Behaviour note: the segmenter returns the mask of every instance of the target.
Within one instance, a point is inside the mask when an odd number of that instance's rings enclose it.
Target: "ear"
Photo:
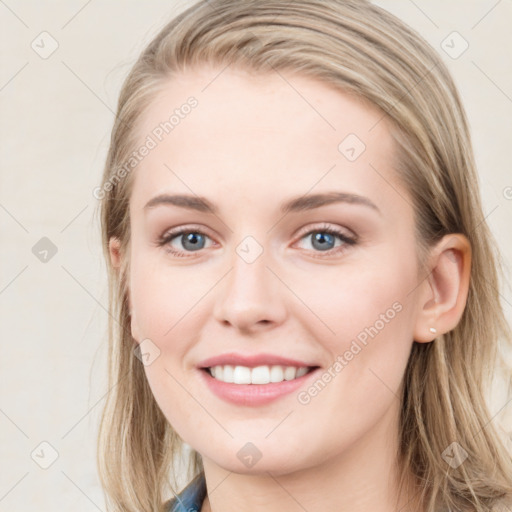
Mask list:
[[[414,340],[421,343],[431,342],[438,336],[455,328],[462,316],[466,304],[469,287],[471,264],[471,246],[467,237],[461,234],[449,234],[442,238],[432,250],[429,263],[430,273],[422,283],[419,293],[418,312],[414,332]],[[437,332],[432,332],[431,328],[435,328]]]
[[[120,241],[117,237],[112,237],[109,242],[109,250],[111,262],[116,271],[120,271],[123,263],[122,258],[120,247],[121,247]],[[140,337],[136,319],[134,311],[132,310],[130,297],[129,296],[129,289],[128,291],[128,301],[130,309],[130,317],[132,338],[134,339],[134,345],[136,345],[141,338]]]

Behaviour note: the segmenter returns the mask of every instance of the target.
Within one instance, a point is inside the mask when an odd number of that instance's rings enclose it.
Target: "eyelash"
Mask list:
[[[337,236],[344,244],[338,247],[325,251],[312,251],[317,254],[312,257],[326,258],[338,255],[357,243],[357,238],[349,237],[337,229],[332,227],[328,223],[314,229],[304,230],[300,232],[299,241],[307,236],[316,233],[326,233],[330,235]],[[198,234],[209,237],[201,228],[194,226],[190,226],[185,228],[180,228],[164,233],[157,241],[157,247],[167,246],[166,250],[174,256],[183,258],[192,257],[195,252],[190,252],[190,256],[186,255],[187,251],[178,251],[170,247],[171,241],[180,236],[191,233]]]

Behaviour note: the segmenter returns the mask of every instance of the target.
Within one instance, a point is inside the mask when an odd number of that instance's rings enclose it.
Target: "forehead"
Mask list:
[[[383,180],[393,181],[394,146],[387,118],[375,107],[341,91],[324,82],[292,72],[248,73],[240,69],[203,67],[178,74],[169,80],[144,113],[138,127],[139,142],[153,146],[136,167],[132,201],[139,202],[165,190],[204,195],[207,190],[214,199],[227,194],[249,194],[253,197],[287,196],[336,187],[376,196],[381,195]]]

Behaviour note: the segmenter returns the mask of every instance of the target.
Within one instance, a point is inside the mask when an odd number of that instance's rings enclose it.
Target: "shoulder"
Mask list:
[[[206,484],[204,474],[202,471],[192,480],[187,485],[180,493],[166,502],[165,503],[163,508],[164,512],[200,512],[203,501],[206,496]]]

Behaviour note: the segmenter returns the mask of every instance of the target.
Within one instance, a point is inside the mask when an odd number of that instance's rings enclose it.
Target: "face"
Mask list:
[[[394,174],[394,145],[383,113],[321,82],[292,73],[249,76],[240,70],[197,68],[173,78],[144,115],[139,128],[141,144],[149,137],[157,143],[136,167],[130,204],[129,286],[133,337],[149,355],[144,368],[156,401],[177,433],[204,457],[231,471],[288,473],[339,457],[369,436],[390,439],[397,434],[398,393],[412,344],[417,308],[415,289],[418,283],[412,205]],[[265,384],[223,383],[199,367],[211,366],[214,356],[225,380],[231,380],[225,366],[230,362],[237,378],[286,380]],[[192,95],[198,101],[194,108],[182,109],[177,124],[166,134],[161,124]],[[293,369],[279,374],[280,366],[307,366],[309,373],[293,380]],[[191,201],[172,199],[177,195],[190,197]]]

